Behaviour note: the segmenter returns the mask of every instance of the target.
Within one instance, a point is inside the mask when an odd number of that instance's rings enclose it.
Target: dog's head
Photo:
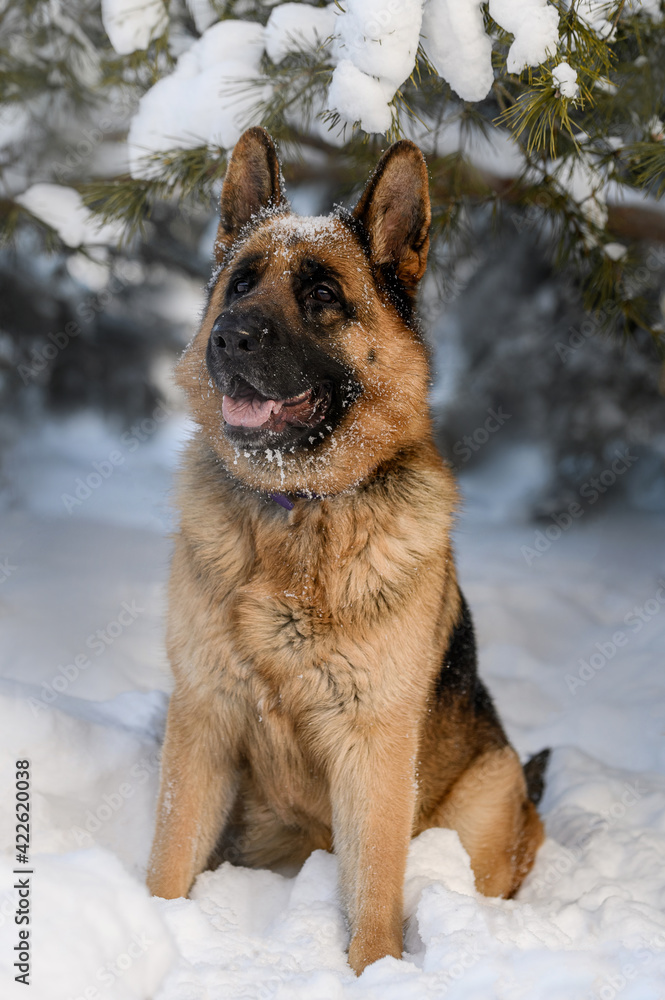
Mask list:
[[[221,219],[215,246],[218,261],[202,326],[178,365],[178,380],[188,396],[193,416],[229,472],[257,490],[329,495],[348,489],[429,431],[427,354],[413,319],[415,291],[426,267],[430,213],[426,167],[421,152],[411,142],[397,142],[384,155],[353,212],[306,219],[292,214],[285,199],[276,150],[266,131],[252,127],[238,141],[228,167],[221,198]]]

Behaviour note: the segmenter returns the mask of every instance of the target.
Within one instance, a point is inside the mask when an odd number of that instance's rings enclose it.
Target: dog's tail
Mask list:
[[[545,775],[551,752],[550,747],[542,750],[533,756],[525,763],[523,767],[527,788],[528,797],[535,806],[539,803],[543,793],[545,784]]]

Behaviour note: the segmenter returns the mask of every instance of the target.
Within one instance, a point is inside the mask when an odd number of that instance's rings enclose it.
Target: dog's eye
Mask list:
[[[318,285],[311,291],[311,297],[317,301],[326,304],[331,304],[337,301],[337,298],[330,288],[324,285]]]
[[[249,291],[250,284],[247,279],[237,279],[233,285],[233,289],[235,293],[240,294],[244,294]]]

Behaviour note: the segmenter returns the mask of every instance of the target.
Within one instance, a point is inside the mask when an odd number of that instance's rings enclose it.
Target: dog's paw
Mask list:
[[[349,964],[356,974],[360,975],[367,966],[389,955],[398,959],[402,958],[402,938],[388,933],[380,933],[375,930],[367,932],[358,931],[353,937],[349,946],[348,959]]]

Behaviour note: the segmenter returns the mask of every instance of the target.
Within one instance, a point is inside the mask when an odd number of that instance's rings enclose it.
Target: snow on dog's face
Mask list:
[[[227,439],[242,448],[310,449],[333,431],[361,390],[358,382],[343,352],[336,348],[346,328],[357,316],[357,287],[349,287],[337,262],[346,242],[344,227],[337,233],[335,219],[302,220],[292,215],[277,215],[251,233],[231,256],[217,290],[217,312],[206,347],[206,366],[214,385],[222,394],[222,411]],[[356,251],[356,267],[363,268],[362,252]]]
[[[230,161],[221,197],[221,217],[216,246],[218,262],[202,327],[178,365],[178,381],[188,394],[193,415],[228,470],[256,489],[330,494],[351,487],[393,455],[395,450],[421,438],[427,420],[428,358],[413,321],[413,296],[426,264],[430,215],[426,171],[421,152],[409,142],[396,143],[384,156],[353,213],[340,212],[320,219],[293,216],[285,199],[275,147],[264,129],[252,128],[241,137]]]

